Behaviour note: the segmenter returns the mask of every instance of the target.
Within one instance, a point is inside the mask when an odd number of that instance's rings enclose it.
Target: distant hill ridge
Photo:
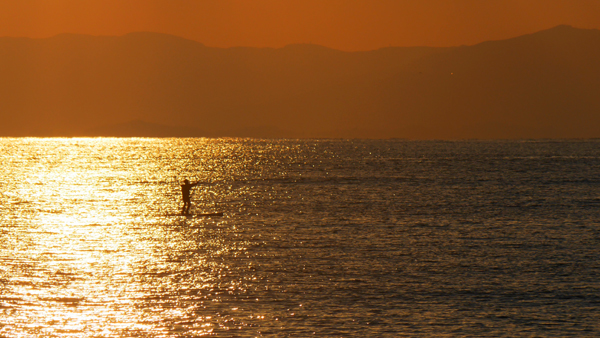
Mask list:
[[[292,45],[281,48],[212,48],[197,42],[170,35],[144,32],[115,37],[62,34],[48,39],[0,38],[0,136],[105,136],[216,137],[220,136],[263,137],[341,137],[441,139],[488,138],[600,138],[600,31],[559,26],[551,29],[510,39],[450,48],[413,47],[390,47],[364,52],[345,52],[315,45]]]

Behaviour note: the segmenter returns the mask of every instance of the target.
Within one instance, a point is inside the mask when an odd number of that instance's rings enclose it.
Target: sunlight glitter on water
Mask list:
[[[97,337],[169,337],[205,335],[227,337],[285,336],[369,337],[428,336],[576,336],[599,332],[600,252],[598,242],[600,191],[597,169],[600,164],[599,142],[427,142],[344,140],[136,139],[0,139],[0,336]],[[203,183],[193,192],[193,213],[224,212],[224,217],[181,216],[181,180],[185,178]]]
[[[175,295],[169,292],[186,290],[186,282],[175,284],[170,276],[189,272],[202,282],[199,290],[215,290],[220,271],[228,267],[223,263],[204,263],[171,256],[198,249],[184,238],[162,226],[178,226],[177,222],[183,222],[188,226],[200,223],[220,227],[225,220],[178,220],[167,216],[179,213],[178,182],[185,177],[208,180],[205,169],[199,169],[199,159],[210,162],[205,153],[217,153],[208,142],[201,140],[182,145],[184,149],[177,149],[178,139],[164,148],[154,146],[147,149],[148,140],[92,139],[21,139],[3,141],[4,179],[3,196],[12,202],[3,222],[5,226],[4,237],[12,239],[3,243],[4,276],[9,279],[9,299],[13,304],[5,307],[26,315],[10,317],[15,332],[28,332],[32,334],[133,333],[151,330],[156,336],[160,330],[160,322],[167,318],[178,318],[199,305],[160,309],[160,302],[168,303]],[[205,245],[211,245],[215,250],[210,254],[218,256],[231,249],[222,239],[207,237]],[[196,324],[186,326],[187,332],[198,325],[197,330],[209,332],[214,329],[201,318],[195,318]],[[209,195],[214,199],[219,197],[207,185],[195,193],[202,196]],[[186,156],[185,150],[193,151],[197,157]],[[209,180],[221,179],[212,171]]]

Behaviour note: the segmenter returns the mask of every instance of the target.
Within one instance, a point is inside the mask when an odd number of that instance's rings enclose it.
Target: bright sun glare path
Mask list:
[[[57,287],[32,289],[26,284],[15,290],[19,294],[27,294],[32,305],[34,316],[48,316],[50,323],[69,322],[61,330],[80,330],[89,322],[104,322],[103,314],[115,313],[108,308],[98,314],[88,311],[73,311],[72,306],[83,302],[103,307],[118,302],[118,298],[102,288],[115,289],[122,296],[132,292],[122,278],[133,275],[139,257],[127,253],[139,246],[134,234],[127,230],[127,225],[140,219],[139,215],[133,215],[125,206],[128,202],[135,201],[140,192],[140,186],[131,186],[131,181],[136,179],[137,170],[129,165],[127,155],[110,153],[112,149],[132,140],[123,141],[116,139],[61,138],[57,139],[28,139],[22,140],[33,148],[29,158],[21,158],[25,179],[19,192],[19,198],[31,204],[36,209],[34,216],[37,230],[30,231],[31,239],[36,246],[35,253],[39,265],[35,273],[41,282],[45,279],[44,275],[54,275],[53,279],[63,279],[66,285]],[[150,324],[135,323],[134,319],[125,324],[128,330],[146,330],[151,328]],[[151,188],[143,191],[146,199],[152,192]],[[43,331],[53,333],[51,327]],[[119,276],[116,283],[110,281]],[[154,201],[161,198],[153,195]],[[121,238],[116,243],[112,238]],[[123,312],[120,316],[131,316]]]
[[[171,231],[175,219],[168,217],[180,211],[180,184],[183,177],[203,182],[194,193],[196,212],[214,211],[230,202],[240,203],[240,196],[248,194],[253,185],[238,186],[234,183],[255,175],[262,176],[259,160],[241,161],[241,155],[253,152],[244,142],[223,140],[169,140],[90,138],[68,138],[42,139],[30,138],[0,143],[8,148],[11,177],[17,178],[6,187],[14,203],[14,214],[19,220],[23,235],[14,245],[16,257],[29,254],[23,280],[37,282],[20,284],[12,289],[12,293],[22,296],[27,302],[29,321],[33,323],[47,322],[39,334],[53,334],[91,330],[97,333],[165,331],[164,327],[156,326],[164,317],[183,318],[186,313],[197,313],[205,306],[190,296],[187,308],[165,309],[160,313],[152,313],[150,308],[136,306],[162,289],[197,290],[210,294],[221,288],[234,292],[243,292],[247,286],[244,282],[228,279],[230,266],[217,257],[237,256],[250,243],[246,241],[232,241],[226,237],[235,227],[221,227],[227,219],[205,229],[189,229],[203,241],[189,241],[187,232]],[[193,325],[196,335],[209,334],[216,327],[214,323],[229,319],[209,314],[197,316]],[[193,271],[192,279],[175,283],[167,271]],[[173,259],[172,253],[194,252],[192,261]],[[212,302],[226,301],[227,297],[214,294]],[[203,220],[187,220],[190,225]]]

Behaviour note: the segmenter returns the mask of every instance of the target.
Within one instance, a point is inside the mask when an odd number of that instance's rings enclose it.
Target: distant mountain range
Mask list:
[[[291,45],[280,49],[264,48],[211,48],[190,40],[158,33],[134,33],[119,37],[103,37],[65,34],[46,39],[0,38],[0,136],[68,136],[237,137],[294,138],[317,137],[439,139],[492,138],[600,138],[600,31],[559,26],[538,33],[505,40],[451,48],[393,47],[364,52],[344,52],[313,45]]]

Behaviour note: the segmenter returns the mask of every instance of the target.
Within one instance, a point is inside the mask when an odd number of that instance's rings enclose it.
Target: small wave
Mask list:
[[[38,300],[43,301],[49,302],[68,303],[79,303],[85,300],[85,298],[83,297],[38,297]]]

